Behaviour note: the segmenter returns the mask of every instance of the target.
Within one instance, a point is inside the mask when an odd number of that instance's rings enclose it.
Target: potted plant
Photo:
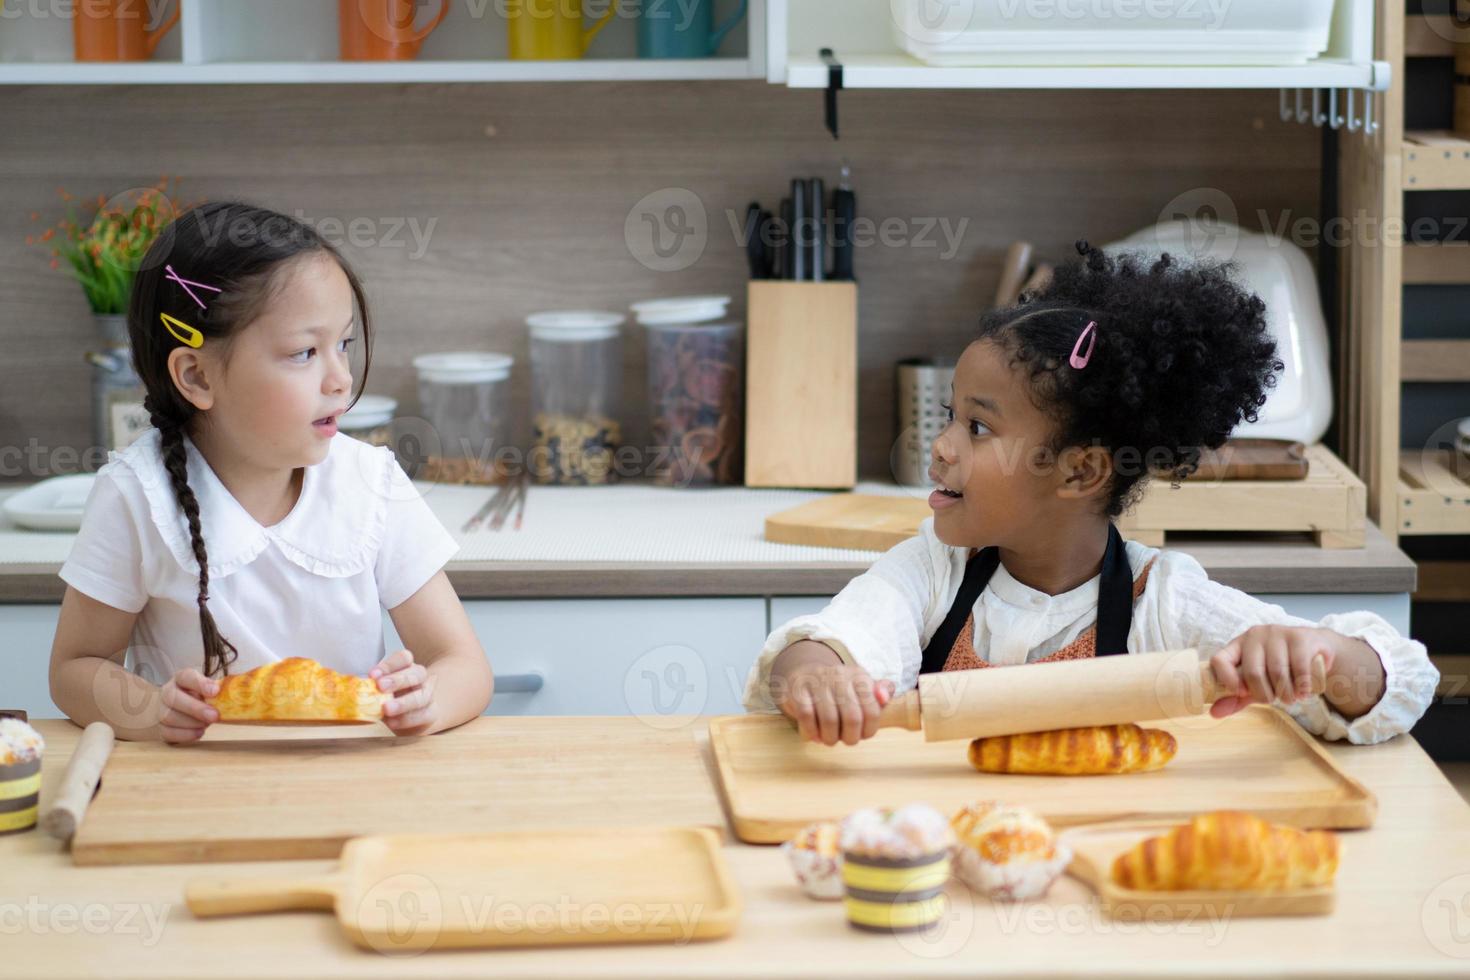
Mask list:
[[[27,244],[49,247],[53,270],[65,262],[82,288],[108,348],[127,347],[126,314],[133,278],[149,247],[161,231],[180,213],[168,194],[170,179],[166,176],[153,186],[128,190],[109,199],[99,194],[88,214],[78,215],[77,199],[61,187],[57,193],[67,205],[67,215],[43,232],[26,236]],[[41,220],[40,212],[31,213],[32,222]]]

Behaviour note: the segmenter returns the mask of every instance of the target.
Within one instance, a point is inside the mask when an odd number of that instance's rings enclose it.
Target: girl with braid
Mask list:
[[[1341,612],[1313,622],[1210,579],[1193,556],[1124,540],[1113,521],[1143,494],[1150,469],[1184,480],[1196,469],[1201,449],[1220,447],[1243,419],[1254,420],[1280,367],[1260,298],[1238,287],[1227,267],[1109,255],[1079,242],[1080,260],[1062,267],[1040,294],[986,314],[955,370],[948,424],[932,445],[932,512],[917,536],[892,548],[815,615],[799,617],[773,630],[749,675],[744,700],[750,711],[783,711],[813,742],[854,744],[875,734],[882,707],[897,693],[913,689],[923,673],[989,668],[1045,670],[1045,662],[1192,648],[1209,658],[1216,680],[1229,692],[1210,709],[1220,719],[1252,703],[1278,703],[1307,730],[1327,739],[1373,744],[1407,731],[1428,708],[1439,677],[1424,648],[1369,611]],[[1315,691],[1314,660],[1326,673],[1325,691]]]
[[[134,366],[144,386],[152,428],[99,470],[76,542],[60,574],[67,583],[50,668],[52,698],[78,724],[105,720],[122,738],[193,742],[219,717],[204,699],[218,691],[218,678],[298,655],[340,672],[369,676],[387,693],[383,722],[398,734],[426,734],[461,724],[483,713],[494,685],[486,656],[442,568],[458,546],[435,518],[390,452],[337,433],[336,419],[354,403],[351,352],[361,330],[363,379],[370,365],[370,321],[361,284],[338,252],[306,224],[279,213],[239,203],[210,203],[184,212],[156,239],[136,275],[127,317]],[[385,657],[381,610],[387,609],[406,647]]]

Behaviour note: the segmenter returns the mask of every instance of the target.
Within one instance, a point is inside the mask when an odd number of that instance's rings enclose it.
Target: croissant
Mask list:
[[[1162,767],[1173,757],[1177,749],[1177,742],[1170,732],[1156,729],[1144,729],[1132,724],[1067,729],[975,739],[969,746],[969,760],[976,769],[983,772],[1021,774],[1089,775],[1148,771]]]
[[[347,722],[374,721],[382,718],[382,706],[392,696],[378,690],[375,680],[341,674],[307,658],[294,657],[256,668],[246,673],[222,678],[218,694],[204,699],[219,712],[220,720],[226,722],[290,722],[313,721]]]
[[[1185,890],[1279,890],[1321,887],[1331,884],[1339,862],[1337,836],[1329,831],[1304,831],[1288,826],[1272,824],[1250,814],[1232,811],[1219,811],[1196,816],[1189,824],[1178,826],[1159,836],[1145,840],[1115,859],[1111,872],[1114,883],[1129,889],[1170,891]]]

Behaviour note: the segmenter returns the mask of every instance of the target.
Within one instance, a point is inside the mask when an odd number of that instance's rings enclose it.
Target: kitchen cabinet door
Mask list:
[[[2,604],[0,608],[0,623],[5,639],[0,662],[0,709],[23,709],[33,718],[59,718],[64,716],[50,698],[48,677],[50,654],[59,617],[60,606],[48,604]]]
[[[634,599],[466,601],[465,606],[497,677],[497,689],[488,713],[534,715],[637,715],[656,725],[668,723],[674,715],[742,713],[741,694],[747,671],[758,655],[766,630],[765,601],[759,598]],[[402,644],[385,615],[385,635],[390,653]]]

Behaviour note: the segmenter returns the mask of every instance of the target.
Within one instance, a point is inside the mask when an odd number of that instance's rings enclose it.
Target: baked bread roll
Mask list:
[[[1086,775],[1140,772],[1160,768],[1174,756],[1178,745],[1171,733],[1157,729],[1143,729],[1133,723],[1058,730],[975,739],[969,746],[969,761],[981,772],[1017,774]]]
[[[381,720],[384,703],[392,696],[378,690],[375,680],[341,674],[309,659],[294,657],[221,679],[219,693],[204,700],[218,711],[222,722],[368,722]]]
[[[1219,811],[1196,816],[1189,824],[1178,826],[1160,836],[1147,839],[1115,859],[1111,872],[1113,881],[1123,888],[1150,891],[1209,890],[1273,891],[1323,887],[1332,883],[1338,864],[1337,836],[1329,831],[1304,831],[1288,826],[1272,824],[1250,814],[1232,811]]]

